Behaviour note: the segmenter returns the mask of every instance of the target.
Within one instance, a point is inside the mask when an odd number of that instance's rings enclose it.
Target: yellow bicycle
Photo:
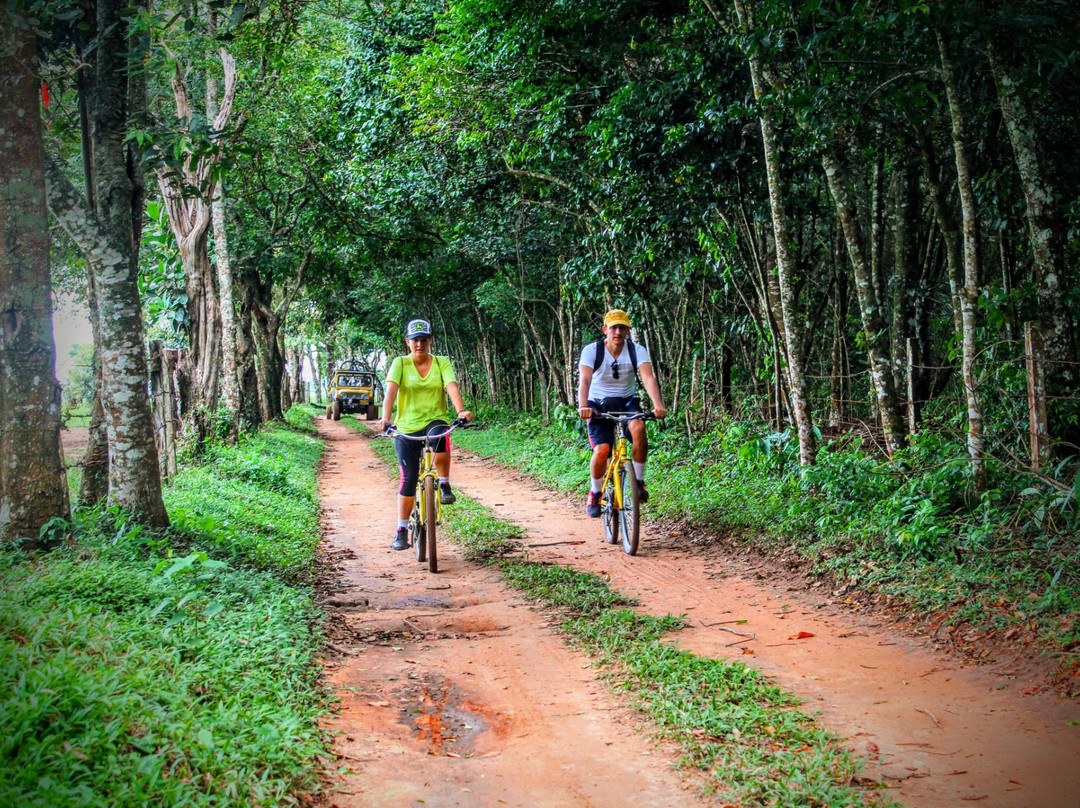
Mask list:
[[[592,417],[606,418],[616,422],[616,438],[602,484],[601,513],[605,536],[608,543],[615,544],[621,540],[624,551],[629,555],[636,555],[639,543],[640,525],[640,508],[638,487],[632,464],[631,443],[627,425],[634,420],[655,420],[652,412],[637,412],[633,413],[611,412],[607,413],[594,413]]]
[[[438,474],[435,467],[435,446],[439,439],[450,434],[457,429],[472,425],[459,418],[442,430],[433,430],[431,434],[424,436],[409,436],[392,425],[387,428],[384,436],[424,442],[414,506],[410,521],[409,534],[418,562],[427,561],[429,572],[438,573],[437,540],[437,527],[441,519],[441,502],[438,485]]]

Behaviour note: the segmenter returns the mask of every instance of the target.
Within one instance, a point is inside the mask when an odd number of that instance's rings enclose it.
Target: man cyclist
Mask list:
[[[593,449],[590,472],[591,484],[586,511],[594,519],[602,514],[600,504],[603,479],[614,441],[615,425],[610,419],[592,418],[594,414],[612,412],[642,412],[637,383],[638,374],[648,394],[657,417],[663,418],[667,413],[646,347],[629,341],[631,325],[627,312],[614,308],[605,315],[603,329],[604,341],[584,345],[579,362],[579,415],[587,420],[590,443]],[[632,420],[628,426],[633,446],[632,459],[640,502],[648,501],[648,493],[645,487],[644,474],[648,451],[646,426],[642,420]]]
[[[392,423],[405,435],[418,436],[440,431],[449,424],[446,418],[446,394],[450,398],[458,417],[471,422],[473,413],[465,409],[453,366],[447,356],[434,356],[431,352],[433,338],[429,321],[415,318],[408,323],[405,336],[410,353],[394,359],[387,373],[382,418],[374,425],[379,432]],[[394,442],[401,474],[398,495],[398,522],[392,549],[404,550],[410,547],[408,533],[409,519],[414,506],[423,442],[397,437]],[[435,444],[435,465],[438,474],[441,504],[452,504],[456,499],[449,484],[451,462],[449,437],[441,437]],[[397,407],[397,422],[391,421],[396,401]]]

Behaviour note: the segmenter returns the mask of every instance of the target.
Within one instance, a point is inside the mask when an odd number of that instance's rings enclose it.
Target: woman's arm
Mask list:
[[[397,383],[389,380],[386,385],[382,417],[375,425],[376,431],[383,432],[390,423],[394,405],[399,387]]]
[[[455,380],[446,385],[446,391],[450,398],[458,417],[463,418],[467,421],[471,422],[473,416],[471,412],[465,409],[463,401],[458,384]]]

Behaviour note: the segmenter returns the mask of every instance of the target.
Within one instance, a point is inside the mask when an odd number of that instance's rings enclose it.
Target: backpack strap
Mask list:
[[[603,362],[605,349],[603,340],[599,340],[594,343],[595,353],[593,365],[593,371],[596,372],[601,366]]]

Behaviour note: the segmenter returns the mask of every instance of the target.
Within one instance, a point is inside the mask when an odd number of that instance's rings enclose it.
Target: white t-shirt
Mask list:
[[[589,400],[597,401],[610,397],[632,397],[636,392],[636,382],[634,368],[630,358],[629,348],[625,344],[618,358],[612,355],[605,344],[603,351],[602,365],[593,372],[588,395]],[[593,368],[596,356],[595,342],[590,342],[584,346],[579,361],[579,367]],[[638,368],[651,360],[646,348],[641,343],[635,343],[635,350]],[[616,380],[614,367],[618,365],[618,377]]]

